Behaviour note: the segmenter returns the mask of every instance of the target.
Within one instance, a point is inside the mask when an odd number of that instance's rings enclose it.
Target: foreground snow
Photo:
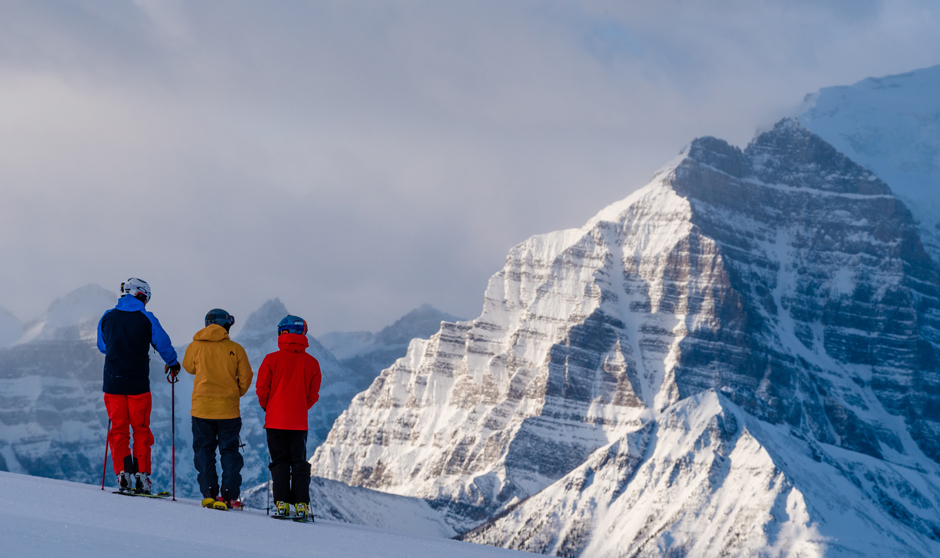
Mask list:
[[[203,509],[195,501],[183,500],[175,502],[122,497],[92,486],[0,472],[0,543],[3,556],[48,556],[67,555],[71,558],[122,556],[156,556],[193,557],[238,555],[243,556],[321,556],[333,558],[369,556],[398,557],[476,557],[521,556],[529,554],[438,538],[417,536],[323,520],[311,525],[273,521],[259,511],[225,512]]]

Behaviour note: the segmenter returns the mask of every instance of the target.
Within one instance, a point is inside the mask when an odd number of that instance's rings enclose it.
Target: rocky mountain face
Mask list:
[[[371,384],[381,371],[390,366],[398,359],[406,355],[408,346],[412,339],[427,339],[439,330],[443,321],[458,321],[458,318],[438,310],[426,303],[376,333],[363,331],[351,332],[330,332],[318,337],[324,346],[337,357],[344,366],[351,372],[350,381],[355,387],[355,393],[363,391]]]
[[[906,203],[914,215],[924,245],[935,261],[940,261],[940,116],[940,65],[903,74],[878,78],[868,78],[850,86],[827,87],[808,97],[799,118],[801,123],[854,161],[871,170],[890,185],[894,193]]]
[[[938,267],[923,248],[912,213],[875,174],[855,163],[790,118],[755,138],[744,151],[712,137],[696,140],[643,189],[600,212],[583,227],[534,237],[510,250],[505,267],[490,279],[481,316],[469,322],[446,323],[428,340],[412,340],[407,353],[352,401],[312,460],[314,474],[357,486],[431,500],[449,520],[469,540],[566,556],[740,555],[891,554],[927,556],[940,554],[940,300]]]

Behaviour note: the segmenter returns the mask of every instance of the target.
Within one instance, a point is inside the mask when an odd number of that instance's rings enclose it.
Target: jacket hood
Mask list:
[[[295,352],[303,352],[309,345],[309,343],[306,336],[298,334],[286,333],[278,336],[278,347],[282,350],[287,350]]]
[[[145,304],[132,296],[125,295],[119,298],[115,308],[124,311],[141,311],[145,310]]]
[[[203,341],[218,342],[229,338],[229,334],[222,325],[212,324],[207,326],[196,333],[193,338],[194,341]]]

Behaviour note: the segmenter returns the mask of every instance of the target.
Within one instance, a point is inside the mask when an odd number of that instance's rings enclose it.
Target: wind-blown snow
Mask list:
[[[529,554],[440,538],[414,535],[323,520],[308,525],[274,520],[255,510],[221,512],[202,508],[193,500],[159,501],[115,495],[91,486],[0,472],[0,555],[21,557],[36,556],[67,556],[71,558],[100,558],[113,556],[199,558],[208,556],[356,558],[378,556],[393,558],[476,558],[525,556]]]

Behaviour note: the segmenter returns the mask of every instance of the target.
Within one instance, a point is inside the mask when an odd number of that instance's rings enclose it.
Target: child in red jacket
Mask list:
[[[318,361],[304,351],[308,346],[306,321],[296,316],[288,315],[278,324],[278,351],[267,355],[259,368],[256,384],[256,392],[261,406],[265,412],[265,428],[271,461],[270,468],[273,484],[273,495],[278,515],[290,515],[290,505],[294,504],[297,517],[309,517],[309,489],[311,469],[306,457],[306,445],[308,426],[308,410],[318,401],[321,382],[321,373]]]

